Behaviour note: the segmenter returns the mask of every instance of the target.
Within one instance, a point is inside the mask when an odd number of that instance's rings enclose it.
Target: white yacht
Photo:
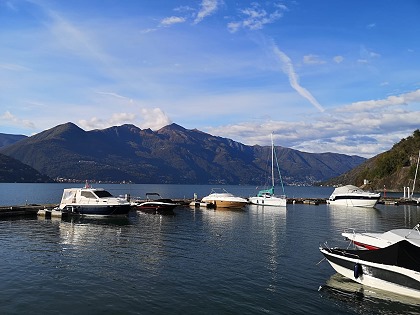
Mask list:
[[[376,193],[365,191],[360,188],[353,185],[347,185],[345,186],[337,187],[330,196],[327,200],[327,204],[342,206],[359,207],[374,207],[380,198],[381,197],[380,193]]]
[[[87,184],[82,188],[72,188],[64,189],[61,201],[58,209],[64,213],[80,215],[96,215],[100,216],[121,215],[127,215],[131,208],[131,204],[127,199],[129,198],[115,197],[107,191],[101,188],[94,188]]]

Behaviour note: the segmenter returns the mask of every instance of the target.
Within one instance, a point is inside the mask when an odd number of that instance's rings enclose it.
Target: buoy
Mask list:
[[[354,267],[354,276],[356,279],[363,274],[362,266],[358,263],[356,263]]]

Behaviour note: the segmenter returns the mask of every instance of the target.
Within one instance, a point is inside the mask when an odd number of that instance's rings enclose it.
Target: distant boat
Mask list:
[[[284,193],[284,189],[282,181],[279,167],[277,159],[275,155],[275,152],[273,139],[273,135],[271,133],[271,187],[268,189],[260,190],[256,196],[249,198],[249,202],[253,204],[259,205],[276,206],[280,206],[285,207],[287,203],[287,199]],[[274,173],[274,161],[276,161],[277,168],[282,186],[283,192],[283,196],[276,196],[274,193],[275,182]]]
[[[82,188],[70,188],[64,189],[61,201],[59,207],[55,209],[63,212],[69,214],[92,216],[102,216],[123,215],[127,215],[131,208],[131,203],[126,199],[128,198],[115,197],[107,191],[101,188],[94,188],[87,184]]]
[[[150,213],[159,214],[172,214],[175,207],[179,206],[179,204],[170,199],[161,198],[160,193],[146,193],[146,201],[135,203],[134,204],[137,210]]]
[[[357,207],[374,207],[380,198],[380,193],[374,193],[365,191],[360,188],[353,185],[348,185],[336,188],[331,195],[327,200],[327,204],[342,206]]]
[[[216,209],[219,208],[241,208],[245,206],[248,202],[247,200],[241,197],[236,196],[231,193],[228,192],[224,189],[215,189],[214,187],[209,195],[202,198],[201,202],[208,204],[212,204]]]

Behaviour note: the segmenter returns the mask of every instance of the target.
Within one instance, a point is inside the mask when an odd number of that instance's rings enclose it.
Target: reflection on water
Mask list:
[[[364,286],[337,273],[335,273],[328,279],[324,285],[320,286],[319,291],[324,298],[340,301],[340,303],[345,303],[350,310],[360,314],[418,314],[419,312],[420,301],[417,299],[395,293],[385,291],[375,288]]]
[[[335,230],[342,232],[346,229],[352,228],[359,231],[372,231],[378,229],[378,222],[377,218],[381,216],[381,211],[377,208],[354,207],[350,207],[333,205],[327,205],[331,220],[331,223]]]
[[[295,204],[286,208],[251,205],[239,211],[183,208],[175,208],[175,216],[152,215],[134,211],[129,217],[109,218],[70,217],[65,219],[25,218],[0,221],[0,254],[2,258],[0,289],[0,314],[21,314],[30,313],[47,314],[60,314],[72,309],[72,313],[144,314],[180,313],[193,314],[393,314],[396,308],[410,312],[413,308],[401,306],[404,302],[389,303],[385,300],[371,298],[366,288],[338,294],[326,281],[334,272],[327,262],[316,265],[322,257],[318,249],[319,244],[328,241],[334,244],[345,228],[354,227],[369,230],[385,230],[402,227],[412,228],[420,218],[419,207],[388,206],[380,205],[377,209],[337,208],[322,204],[318,206]],[[324,289],[318,291],[320,284]]]

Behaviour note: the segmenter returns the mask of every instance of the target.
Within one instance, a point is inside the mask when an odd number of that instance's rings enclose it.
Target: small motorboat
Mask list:
[[[119,197],[115,197],[109,192],[102,188],[93,188],[91,185],[87,184],[82,188],[70,188],[64,189],[61,201],[59,205],[55,210],[60,211],[64,214],[76,215],[95,216],[127,215],[131,209],[131,204],[128,200],[128,198]]]
[[[344,276],[363,285],[364,285],[416,298],[420,298],[420,247],[406,240],[403,240],[386,247],[375,250],[357,250],[334,248],[330,248],[325,245],[320,247],[320,251],[328,261],[335,271]]]
[[[386,232],[357,232],[353,229],[346,230],[342,234],[345,238],[345,239],[350,241],[356,248],[360,249],[364,249],[373,250],[386,247],[402,240],[406,240],[420,247],[420,224],[418,224],[412,229],[393,229]]]
[[[357,207],[364,207],[368,208],[370,207],[374,207],[380,198],[381,197],[380,193],[375,193],[366,191],[356,186],[352,185],[346,185],[344,186],[335,188],[335,189],[331,195],[327,200],[327,204],[342,206]]]
[[[241,208],[245,206],[248,202],[247,200],[241,197],[236,196],[231,193],[228,192],[224,189],[212,189],[210,194],[209,195],[202,198],[201,202],[214,204],[214,208]]]
[[[173,209],[181,204],[175,202],[171,199],[166,198],[162,198],[159,193],[146,193],[146,201],[135,202],[135,208],[143,212],[157,214],[173,214]]]

